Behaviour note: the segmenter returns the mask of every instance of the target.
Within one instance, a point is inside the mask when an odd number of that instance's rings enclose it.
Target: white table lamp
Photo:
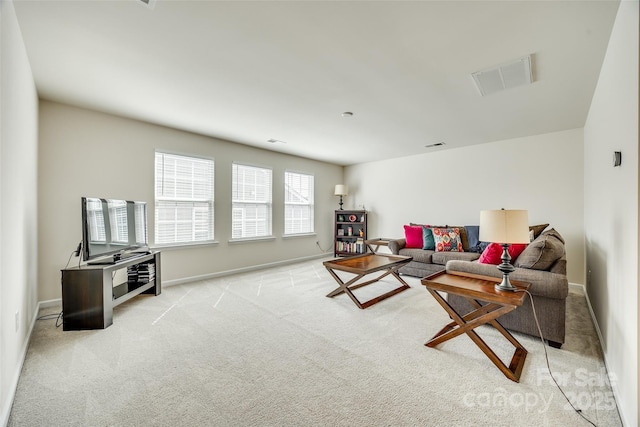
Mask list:
[[[511,258],[508,251],[509,244],[520,243],[529,243],[529,237],[528,214],[526,210],[503,210],[485,210],[481,211],[480,216],[479,239],[486,242],[493,242],[501,244],[503,248],[503,253],[501,258],[502,263],[496,267],[503,273],[503,279],[501,283],[496,285],[496,290],[507,291],[514,291],[518,289],[509,282],[509,274],[516,270],[510,262]]]

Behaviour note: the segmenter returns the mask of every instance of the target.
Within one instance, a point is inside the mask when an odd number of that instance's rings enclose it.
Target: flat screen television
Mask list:
[[[121,259],[126,257],[128,253],[139,249],[148,250],[147,233],[147,217],[146,202],[82,197],[82,248],[83,260],[87,261],[101,259],[90,263],[114,263]]]

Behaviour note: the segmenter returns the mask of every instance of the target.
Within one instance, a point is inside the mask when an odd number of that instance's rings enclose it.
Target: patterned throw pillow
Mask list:
[[[454,252],[464,252],[459,228],[432,228],[432,231],[435,243],[435,248],[436,252],[445,252],[449,251]]]

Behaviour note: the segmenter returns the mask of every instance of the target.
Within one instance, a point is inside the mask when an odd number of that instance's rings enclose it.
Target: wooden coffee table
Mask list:
[[[514,292],[495,290],[495,284],[500,283],[502,279],[465,273],[452,273],[440,272],[421,279],[421,282],[446,311],[453,320],[435,335],[425,345],[429,347],[434,347],[441,343],[460,335],[466,333],[471,339],[504,374],[508,378],[518,383],[528,351],[496,320],[501,316],[521,306],[526,296],[525,290],[529,288],[529,283],[510,281],[513,285],[522,290]],[[473,329],[484,324],[491,324],[516,348],[509,366],[505,365],[495,353]],[[467,314],[463,315],[455,311],[440,292],[462,296],[467,299],[475,309]]]
[[[340,286],[325,296],[332,297],[344,293],[348,295],[359,308],[364,309],[411,287],[398,275],[397,270],[412,260],[412,257],[392,255],[365,254],[356,256],[344,258],[340,258],[323,262],[323,264]],[[358,288],[377,282],[388,275],[393,276],[403,285],[395,289],[365,302],[360,302],[353,293],[352,291]],[[345,283],[336,273],[336,271],[341,271],[355,274],[355,276]],[[360,283],[356,283],[365,276],[377,272],[382,272],[382,274],[374,279]]]

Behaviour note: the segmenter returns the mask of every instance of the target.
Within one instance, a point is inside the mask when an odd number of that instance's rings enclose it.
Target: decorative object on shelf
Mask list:
[[[503,274],[503,281],[495,286],[497,290],[506,291],[514,291],[518,289],[511,284],[508,276],[511,272],[515,271],[515,267],[510,263],[511,259],[508,249],[511,244],[520,243],[529,243],[529,237],[528,214],[527,210],[484,210],[480,212],[479,239],[482,241],[498,243],[503,247],[502,262],[497,267]]]
[[[349,215],[349,221],[352,222],[356,222],[357,220],[357,216],[353,214]]]
[[[347,186],[342,184],[337,184],[339,185],[335,185],[334,195],[339,196],[340,198],[339,202],[340,210],[343,210],[343,196],[344,196],[348,195],[348,191]]]

